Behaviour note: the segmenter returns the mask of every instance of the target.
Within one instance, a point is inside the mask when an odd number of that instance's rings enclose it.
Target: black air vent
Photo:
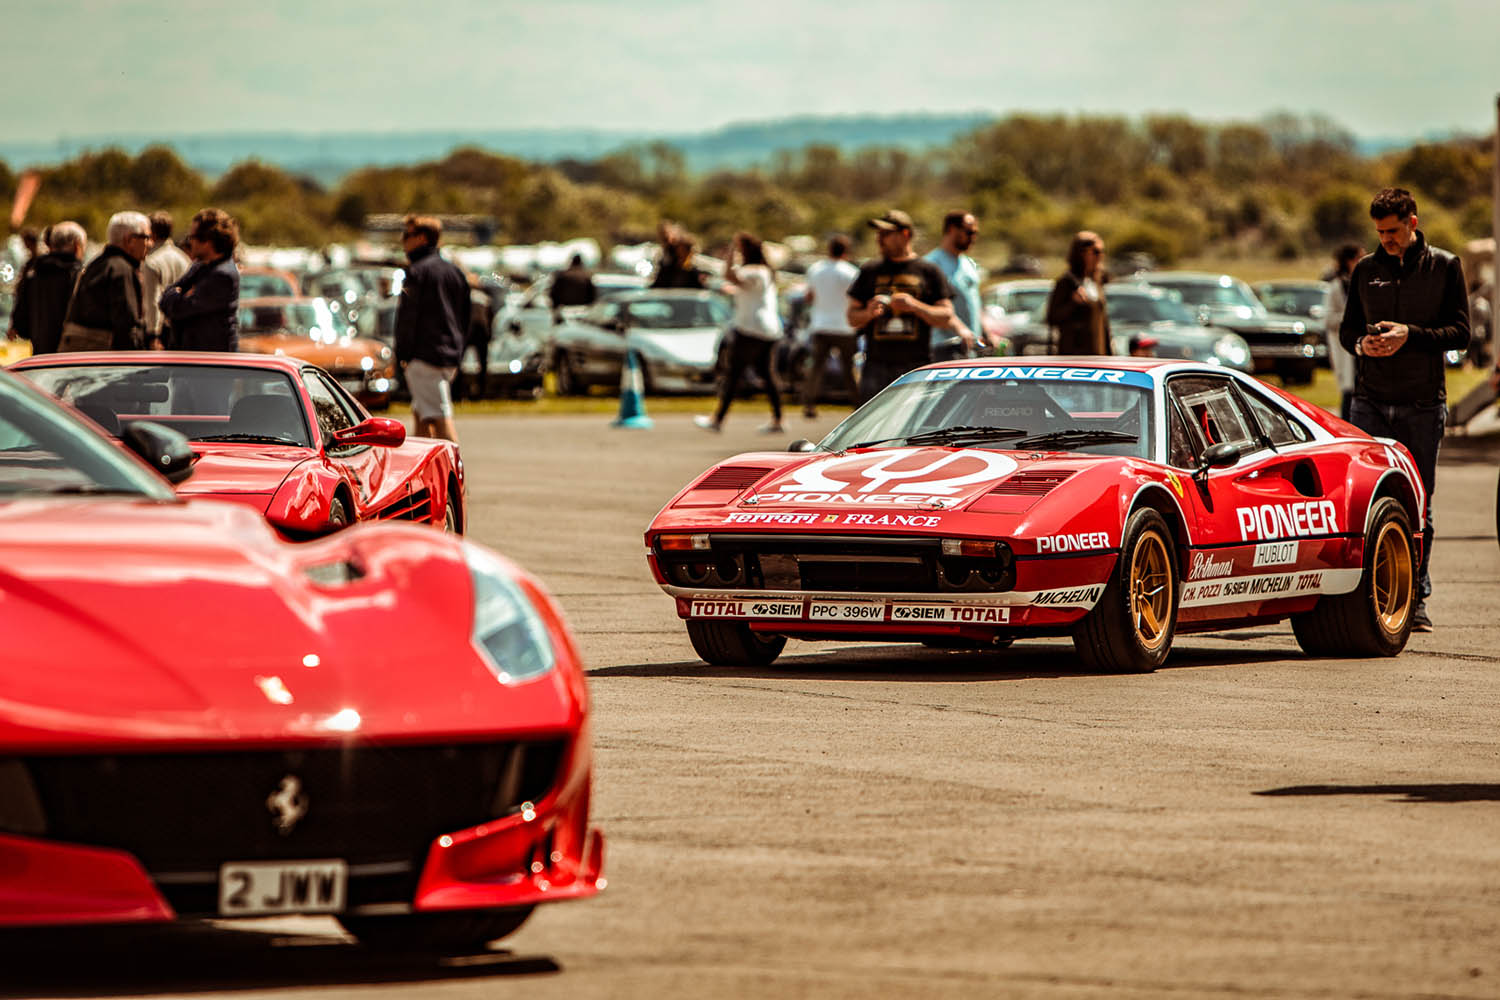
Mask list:
[[[1044,496],[1074,474],[1074,470],[1056,470],[1054,471],[1033,471],[1019,472],[999,484],[990,491],[990,495]]]
[[[771,469],[763,467],[747,467],[725,466],[715,470],[696,485],[693,489],[708,489],[739,490],[747,488],[766,476]]]

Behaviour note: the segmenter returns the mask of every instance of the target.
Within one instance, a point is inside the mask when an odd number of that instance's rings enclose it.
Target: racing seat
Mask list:
[[[121,425],[117,415],[111,408],[95,400],[86,400],[75,403],[75,408],[97,424],[110,435],[118,438],[121,434]]]
[[[246,396],[235,402],[231,410],[228,431],[235,434],[250,434],[279,437],[299,443],[306,442],[307,434],[298,405],[292,396],[262,394]]]

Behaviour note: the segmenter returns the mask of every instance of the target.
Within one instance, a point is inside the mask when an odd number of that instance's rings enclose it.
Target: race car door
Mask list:
[[[1321,571],[1338,566],[1344,526],[1339,523],[1338,505],[1327,494],[1306,446],[1313,436],[1303,424],[1267,398],[1244,390],[1230,377],[1187,375],[1169,379],[1167,386],[1169,464],[1186,471],[1190,487],[1184,491],[1194,525],[1184,578],[1179,619],[1185,623],[1300,610],[1300,606],[1282,605],[1268,611],[1267,604],[1295,598],[1310,600],[1332,583]],[[1232,465],[1198,472],[1202,455],[1210,445],[1227,443],[1240,448],[1240,458]]]
[[[363,519],[372,511],[384,506],[385,474],[390,449],[362,444],[337,444],[332,439],[333,432],[353,426],[363,418],[354,405],[336,384],[320,370],[303,369],[302,377],[314,410],[326,461],[354,488],[358,518]]]

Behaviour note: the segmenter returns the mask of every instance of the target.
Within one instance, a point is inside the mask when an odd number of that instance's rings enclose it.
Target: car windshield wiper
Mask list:
[[[1075,445],[1134,442],[1138,441],[1138,435],[1114,430],[1096,430],[1075,428],[1050,432],[1029,436],[1015,442],[1016,447],[1032,447],[1040,445],[1053,445],[1064,448]]]
[[[54,486],[37,492],[47,495],[142,495],[141,490],[122,487],[113,487],[90,483],[88,484],[74,484]]]
[[[191,440],[207,442],[216,441],[258,443],[280,444],[304,447],[301,443],[294,440],[278,436],[247,433],[230,433],[195,437]]]
[[[1002,440],[1025,434],[1025,430],[1015,428],[971,425],[958,425],[905,436],[900,435],[844,446],[843,451],[876,446],[893,442],[901,442],[905,444],[934,444],[949,443],[960,440]]]

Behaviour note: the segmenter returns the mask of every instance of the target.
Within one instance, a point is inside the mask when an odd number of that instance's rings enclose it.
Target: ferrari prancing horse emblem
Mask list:
[[[282,779],[278,787],[265,801],[266,806],[273,816],[277,832],[283,835],[289,835],[298,823],[308,812],[308,801],[298,777],[288,775]]]

